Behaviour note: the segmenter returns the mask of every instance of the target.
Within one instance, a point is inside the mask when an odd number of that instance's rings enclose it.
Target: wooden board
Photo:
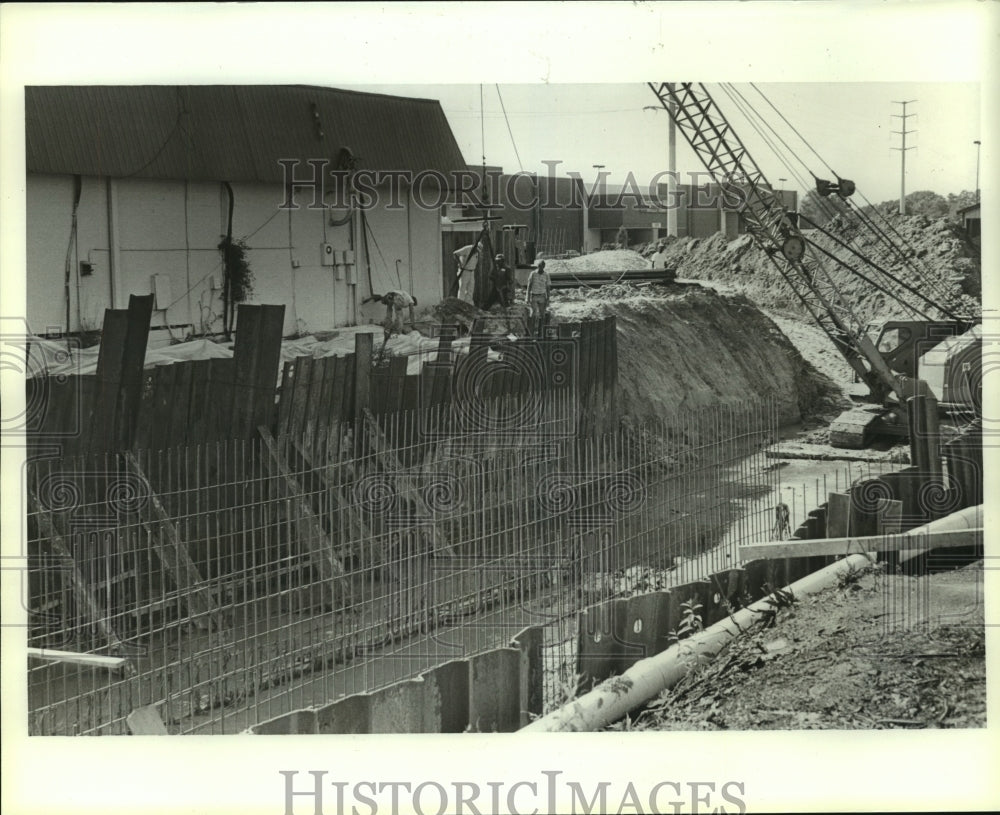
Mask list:
[[[175,369],[172,391],[173,395],[172,406],[169,417],[168,446],[182,446],[188,443],[189,421],[193,371],[192,362],[178,362],[168,366]]]
[[[373,337],[372,333],[357,333],[355,337],[354,372],[354,402],[351,418],[361,420],[364,415],[365,409],[369,407],[371,396],[370,389]]]
[[[782,541],[740,546],[739,553],[741,560],[812,556],[844,556],[857,553],[961,547],[981,545],[983,540],[983,529],[964,529],[940,532],[868,536],[795,541]]]
[[[116,408],[116,440],[117,449],[126,449],[132,445],[140,407],[146,350],[153,306],[153,294],[147,295],[130,295],[129,300],[127,326],[122,353],[119,379],[121,383]]]
[[[221,614],[199,571],[191,558],[174,525],[134,454],[130,451],[124,455],[128,468],[145,486],[148,496],[148,502],[140,511],[141,522],[151,532],[152,544],[164,569],[172,578],[180,594],[188,606],[189,613],[198,627],[204,630],[214,627],[217,631],[222,628]]]
[[[201,444],[207,441],[207,426],[210,407],[208,402],[210,382],[210,370],[209,360],[198,360],[190,363],[191,369],[191,386],[188,413],[188,424],[187,439],[189,444]]]
[[[49,662],[60,662],[88,667],[100,668],[110,670],[118,670],[123,668],[128,661],[122,657],[114,657],[85,653],[27,647],[27,657]]]
[[[290,407],[292,402],[293,378],[295,363],[294,359],[284,363],[282,370],[281,382],[279,390],[279,397],[275,430],[276,435],[281,436],[288,433],[290,417]]]

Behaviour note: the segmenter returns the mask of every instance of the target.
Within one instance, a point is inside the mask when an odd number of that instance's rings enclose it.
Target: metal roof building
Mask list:
[[[34,86],[25,88],[26,156],[28,172],[126,178],[183,179],[205,181],[283,182],[283,170],[278,159],[328,159],[334,163],[342,147],[350,147],[365,168],[376,170],[435,170],[447,174],[466,165],[439,102],[311,86],[155,86]]]

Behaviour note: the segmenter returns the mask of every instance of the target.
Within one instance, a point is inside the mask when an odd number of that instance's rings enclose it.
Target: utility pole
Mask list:
[[[675,122],[676,104],[670,101],[666,109],[668,113],[668,172],[667,187],[669,204],[666,211],[666,229],[668,237],[677,237],[677,211],[678,179],[676,169],[676,126]],[[664,107],[648,105],[642,108],[654,112],[663,111]],[[667,83],[668,87],[673,88],[673,83]]]
[[[901,118],[901,130],[891,132],[901,135],[902,141],[901,147],[892,149],[900,150],[901,154],[901,179],[899,209],[899,215],[906,215],[905,190],[905,154],[907,150],[914,147],[906,147],[906,136],[917,131],[911,130],[907,130],[907,119],[917,114],[906,114],[906,105],[915,103],[918,100],[908,100],[906,101],[894,101],[893,104],[902,104],[902,114],[893,114],[893,118]]]
[[[675,123],[676,109],[676,103],[670,102],[668,109],[669,116],[668,131],[668,191],[667,232],[668,237],[678,237],[677,228],[677,189],[678,185],[676,171],[676,127]]]
[[[583,216],[583,220],[582,224],[583,228],[582,253],[586,254],[590,251],[589,230],[589,210],[592,199],[591,194],[587,192],[584,186]],[[597,171],[597,184],[600,184],[600,171],[606,166],[602,164],[596,164],[592,165]]]

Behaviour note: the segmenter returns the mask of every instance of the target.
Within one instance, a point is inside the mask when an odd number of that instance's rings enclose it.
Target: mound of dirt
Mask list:
[[[636,287],[622,286],[554,293],[552,310],[556,317],[563,320],[599,319],[612,314],[617,317],[619,374],[618,405],[621,414],[638,421],[659,417],[668,412],[757,399],[774,399],[781,424],[797,423],[806,417],[835,411],[844,401],[838,386],[804,360],[778,327],[743,295],[724,295],[702,286]]]
[[[979,252],[967,239],[959,226],[944,219],[931,220],[923,216],[886,215],[888,223],[875,219],[903,250],[902,256],[877,240],[871,233],[841,219],[834,219],[826,228],[863,256],[869,258],[906,283],[931,295],[917,271],[933,282],[942,295],[935,300],[958,313],[978,315],[981,280]],[[794,314],[805,314],[803,308],[774,265],[746,234],[728,242],[720,232],[707,239],[680,238],[667,244],[668,265],[676,267],[678,277],[718,282],[743,292],[761,306]],[[907,316],[896,301],[847,270],[823,257],[836,283],[863,321],[881,321]],[[811,230],[806,235],[828,251],[853,264],[870,277],[885,280],[817,230]]]
[[[651,268],[651,263],[638,252],[630,249],[616,249],[595,252],[575,258],[546,260],[546,270],[550,273],[568,273],[586,271],[625,271]]]
[[[735,643],[702,670],[695,670],[629,723],[632,730],[723,730],[980,728],[986,725],[985,635],[980,564],[965,569],[920,577],[870,573],[798,602],[777,614],[776,624]]]
[[[430,309],[430,313],[434,321],[442,325],[450,325],[459,326],[459,334],[466,334],[470,332],[475,319],[485,313],[473,305],[456,297],[447,297]]]

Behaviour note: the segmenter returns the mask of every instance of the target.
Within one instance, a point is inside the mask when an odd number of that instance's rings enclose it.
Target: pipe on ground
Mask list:
[[[659,654],[641,660],[619,676],[610,678],[585,695],[533,722],[518,732],[593,731],[609,725],[677,683],[691,670],[714,659],[733,639],[753,629],[766,620],[776,604],[776,597],[772,594],[738,611],[705,630],[679,642]],[[783,591],[798,598],[819,592],[836,584],[841,576],[871,564],[869,555],[853,554],[788,585]],[[982,521],[982,507],[973,507],[909,531],[907,535],[953,529],[978,528]]]
[[[928,534],[936,532],[969,529],[982,529],[984,521],[983,514],[983,505],[978,505],[960,510],[945,517],[908,531],[905,535]],[[904,563],[927,552],[927,546],[921,548],[909,549],[899,549],[898,554],[899,563]]]

